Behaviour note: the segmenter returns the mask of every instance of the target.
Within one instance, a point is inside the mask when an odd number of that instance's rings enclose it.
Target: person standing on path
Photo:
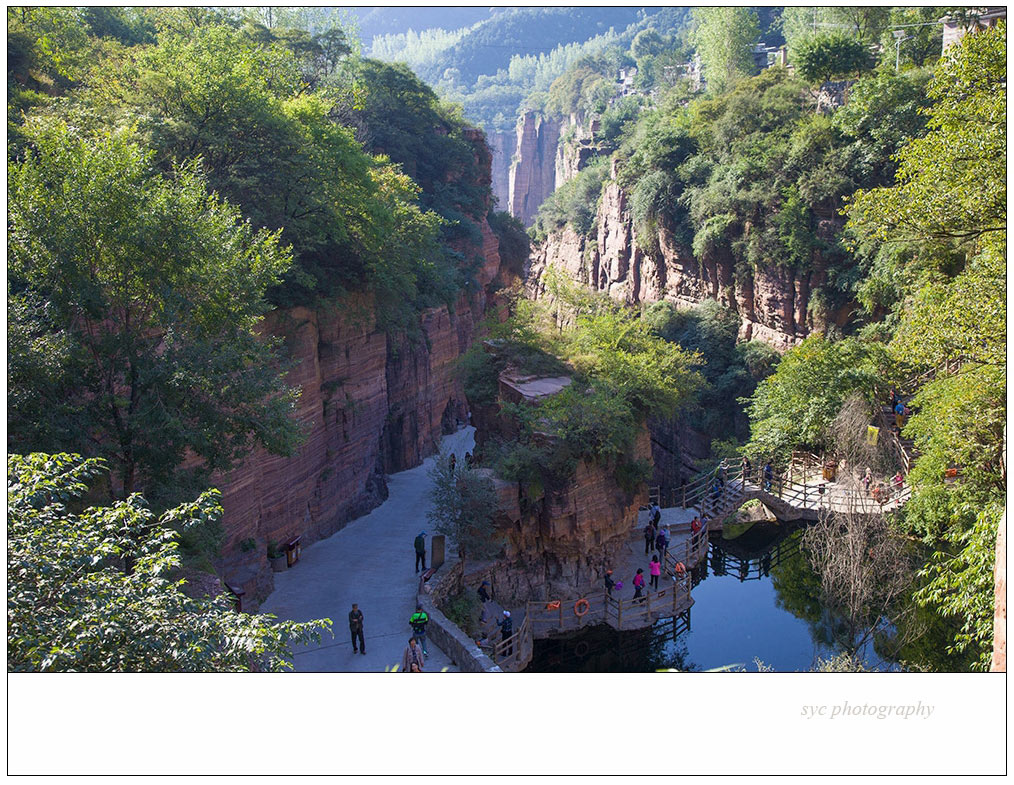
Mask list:
[[[422,608],[422,604],[417,604],[415,613],[410,618],[409,622],[413,630],[414,636],[421,645],[423,656],[429,656],[426,647],[426,626],[429,620],[428,614]]]
[[[421,561],[423,571],[427,570],[425,560],[426,552],[425,537],[427,532],[423,531],[415,538],[414,545],[416,558],[415,565],[415,572],[419,573],[419,566]]]
[[[491,596],[487,588],[490,582],[483,580],[477,591],[481,604],[480,624],[484,624],[487,619],[487,614],[488,604],[491,600]]]
[[[655,542],[655,549],[659,554],[663,554],[665,549],[666,542],[666,538],[664,530],[660,529],[656,537]]]
[[[358,605],[353,602],[351,611],[349,613],[349,624],[354,654],[360,651],[365,656],[365,644],[363,634],[363,621],[364,617],[362,611],[358,609]],[[357,637],[358,639],[358,650],[357,647]]]
[[[656,533],[652,520],[649,519],[649,521],[646,525],[644,530],[645,546],[645,555],[650,553],[655,541]]]
[[[502,642],[507,640],[513,635],[513,629],[511,615],[509,611],[505,610],[503,612],[503,620],[496,622],[497,626],[501,628]],[[505,650],[504,655],[507,656],[511,655],[513,651],[512,646],[509,649]]]
[[[422,672],[424,665],[424,656],[422,650],[417,644],[416,637],[409,638],[408,645],[403,654],[401,666],[403,672]]]
[[[657,591],[659,579],[661,572],[661,563],[660,563],[657,555],[653,555],[652,560],[649,566],[650,576],[650,582],[653,590]]]
[[[612,593],[615,583],[612,577],[612,570],[607,570],[605,574],[604,581],[606,591],[608,597],[612,598]]]
[[[645,584],[645,580],[643,576],[643,569],[639,567],[633,580],[633,585],[635,590],[634,599],[642,598],[643,591]]]

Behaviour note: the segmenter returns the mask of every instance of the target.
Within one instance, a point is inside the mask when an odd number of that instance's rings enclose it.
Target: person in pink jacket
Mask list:
[[[660,563],[657,555],[653,555],[652,560],[649,566],[650,576],[650,583],[653,589],[657,592],[659,579],[661,572],[661,563]]]

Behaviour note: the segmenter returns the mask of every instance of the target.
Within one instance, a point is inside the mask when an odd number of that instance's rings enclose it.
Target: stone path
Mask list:
[[[419,577],[414,571],[413,539],[421,531],[427,531],[427,551],[433,533],[426,519],[431,481],[427,475],[436,459],[430,456],[421,466],[388,477],[389,497],[383,504],[329,537],[303,549],[300,561],[293,567],[275,576],[275,589],[260,610],[283,619],[302,621],[329,616],[333,622],[334,639],[325,635],[320,644],[299,648],[293,653],[296,672],[382,672],[399,663],[412,631],[407,622],[414,610]],[[365,656],[353,653],[347,622],[352,603],[357,602],[364,615]],[[465,452],[474,450],[474,428],[468,427],[442,439],[442,449],[463,461]],[[458,669],[434,643],[428,642],[427,672]]]

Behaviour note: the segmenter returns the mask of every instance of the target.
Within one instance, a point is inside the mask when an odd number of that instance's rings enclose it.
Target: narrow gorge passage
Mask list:
[[[260,609],[282,619],[302,621],[325,617],[332,618],[334,637],[325,636],[319,644],[294,649],[294,669],[298,672],[381,672],[400,662],[411,631],[407,622],[414,609],[419,576],[414,571],[413,538],[421,531],[427,531],[427,552],[433,532],[427,521],[432,482],[428,474],[437,457],[432,455],[419,466],[388,477],[389,498],[368,514],[349,523],[345,528],[305,549],[299,562],[292,568],[276,575],[274,591]],[[474,427],[466,427],[442,439],[441,449],[462,461],[466,452],[474,449]],[[353,654],[347,623],[348,612],[355,601],[363,612],[366,655]],[[425,671],[458,670],[432,640]],[[448,548],[448,559],[453,561],[452,548]]]

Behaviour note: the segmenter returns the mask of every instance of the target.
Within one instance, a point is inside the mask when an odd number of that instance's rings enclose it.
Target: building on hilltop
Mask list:
[[[1006,19],[1006,7],[982,7],[978,8],[968,8],[964,14],[958,15],[949,15],[941,19],[943,26],[943,36],[942,51],[945,52],[952,45],[960,41],[966,33],[976,32],[994,27],[998,21]]]

